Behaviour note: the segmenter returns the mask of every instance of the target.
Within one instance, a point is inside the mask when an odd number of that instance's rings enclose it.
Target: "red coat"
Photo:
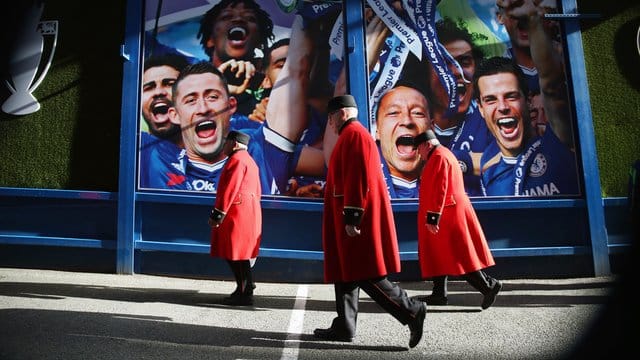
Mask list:
[[[331,283],[371,279],[400,271],[400,262],[394,221],[388,191],[383,177],[380,159],[376,145],[371,135],[356,119],[345,125],[341,131],[330,158],[326,179],[324,203],[323,226],[324,276],[326,282]],[[346,234],[343,213],[344,206],[364,209],[362,220],[359,226],[361,234],[352,238]]]
[[[420,267],[423,278],[444,275],[460,275],[486,268],[495,264],[478,219],[464,188],[463,176],[456,158],[446,146],[437,146],[431,153],[426,162],[421,174],[419,194],[418,223],[418,250]],[[440,214],[439,225],[439,231],[435,234],[430,233],[426,226],[426,217],[428,212]]]
[[[220,226],[212,229],[210,255],[230,260],[246,260],[257,257],[261,240],[262,228],[262,217],[260,201],[261,197],[261,190],[258,167],[247,151],[241,150],[233,153],[227,160],[220,176],[214,207],[226,214]]]

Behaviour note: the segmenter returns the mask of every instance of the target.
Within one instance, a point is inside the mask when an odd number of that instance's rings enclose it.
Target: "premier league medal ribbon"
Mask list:
[[[307,1],[299,1],[303,4],[301,6],[297,6],[298,10],[297,13],[305,19],[314,20],[323,17],[329,13],[336,11],[342,8],[340,3],[319,3]],[[281,1],[288,2],[290,1],[284,0],[278,0]]]
[[[343,15],[342,10],[336,20],[332,28],[329,39],[330,52],[337,60],[342,60],[344,55],[344,36],[343,19]]]
[[[436,8],[434,0],[415,0],[415,4],[413,17],[418,33],[422,40],[424,50],[438,76],[441,83],[447,91],[449,102],[447,114],[455,112],[458,106],[458,101],[456,85],[456,80],[450,71],[441,50],[435,29],[435,12]]]
[[[391,4],[393,0],[367,0],[367,2],[371,8],[376,14],[387,26],[408,48],[411,53],[413,53],[420,61],[422,58],[422,47],[418,35],[411,24],[409,24],[395,12]]]
[[[370,129],[371,134],[375,134],[377,125],[376,111],[378,102],[381,96],[395,85],[401,74],[403,65],[409,53],[406,44],[394,34],[384,42],[388,41],[392,43],[387,50],[388,54],[385,58],[384,62],[379,65],[382,67],[374,88],[371,92],[369,103],[370,117],[371,120]]]
[[[342,9],[341,3],[317,3],[309,1],[305,1],[299,0],[301,4],[297,6],[297,12],[303,19],[304,27],[306,28],[308,22],[324,17],[329,14],[338,11]],[[344,34],[342,24],[343,15],[341,11],[334,24],[329,38],[330,54],[340,60],[342,59],[344,50]],[[286,2],[288,0],[277,0]]]
[[[408,1],[403,1],[403,6],[408,16],[404,18],[397,15],[391,4],[393,0],[366,0],[372,9],[389,28],[396,37],[401,40],[406,49],[399,46],[393,46],[389,51],[398,53],[389,55],[373,92],[371,100],[374,104],[385,89],[394,86],[400,75],[400,69],[396,70],[394,77],[389,76],[393,68],[390,62],[399,61],[403,64],[408,54],[406,50],[412,53],[421,61],[424,52],[448,95],[449,100],[447,114],[451,114],[457,111],[458,103],[456,80],[449,69],[448,63],[458,64],[439,42],[435,31],[436,3],[432,0],[416,0],[414,6],[409,6]],[[384,75],[385,67],[388,73]],[[371,110],[375,106],[370,106]],[[375,115],[370,118],[375,119]]]
[[[422,59],[422,46],[411,22],[410,19],[405,20],[397,14],[392,6],[392,0],[367,0],[367,3],[376,14],[390,30],[392,34],[385,42],[385,51],[389,52],[380,58],[379,69],[380,73],[370,95],[369,104],[370,117],[371,121],[370,128],[370,133],[375,134],[377,125],[376,114],[377,104],[381,96],[388,90],[394,87],[400,77],[404,63],[410,52],[414,54],[418,59]]]

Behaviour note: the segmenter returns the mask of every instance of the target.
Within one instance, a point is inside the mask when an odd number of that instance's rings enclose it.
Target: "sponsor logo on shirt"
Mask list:
[[[214,182],[210,182],[206,180],[200,179],[195,179],[191,181],[192,189],[198,191],[202,191],[215,192],[216,190],[216,185]]]

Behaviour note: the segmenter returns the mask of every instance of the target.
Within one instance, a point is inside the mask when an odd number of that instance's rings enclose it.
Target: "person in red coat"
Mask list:
[[[406,291],[386,278],[388,274],[400,272],[400,262],[394,220],[389,195],[380,165],[380,159],[376,144],[366,128],[356,118],[358,113],[355,100],[351,95],[341,95],[330,100],[327,107],[328,124],[339,136],[330,156],[325,187],[323,222],[324,277],[325,282],[334,284],[337,316],[328,329],[314,329],[314,336],[324,340],[351,342],[355,335],[358,310],[359,288],[363,290],[385,310],[410,329],[409,347],[415,347],[421,339],[426,311],[426,303],[408,297]]]
[[[434,282],[432,294],[426,297],[426,302],[431,305],[447,305],[447,276],[461,276],[471,285],[483,294],[482,309],[487,309],[494,303],[496,296],[502,287],[501,282],[481,271],[495,264],[483,231],[469,198],[465,192],[462,172],[457,159],[448,148],[441,146],[433,130],[428,130],[414,138],[414,145],[425,162],[421,175],[420,182],[418,216],[418,253],[422,278],[432,278]]]
[[[259,169],[247,150],[250,136],[238,131],[231,131],[227,136],[222,150],[228,157],[220,176],[214,208],[211,212],[208,223],[212,227],[210,256],[226,259],[234,275],[238,287],[230,296],[223,299],[223,303],[229,305],[253,305],[253,285],[250,260],[257,257],[262,236],[261,187],[259,177]]]

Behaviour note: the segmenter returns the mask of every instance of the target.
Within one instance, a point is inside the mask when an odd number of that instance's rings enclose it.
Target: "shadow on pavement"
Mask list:
[[[203,358],[229,359],[250,358],[280,358],[288,333],[257,331],[228,327],[192,325],[175,323],[169,317],[51,310],[25,309],[0,310],[0,359],[46,359],[50,358],[63,359],[105,359],[182,358],[186,359]],[[325,350],[330,349],[393,352],[406,350],[406,348],[390,346],[364,346],[352,344],[318,342],[312,335],[303,335],[299,341],[300,348]]]

